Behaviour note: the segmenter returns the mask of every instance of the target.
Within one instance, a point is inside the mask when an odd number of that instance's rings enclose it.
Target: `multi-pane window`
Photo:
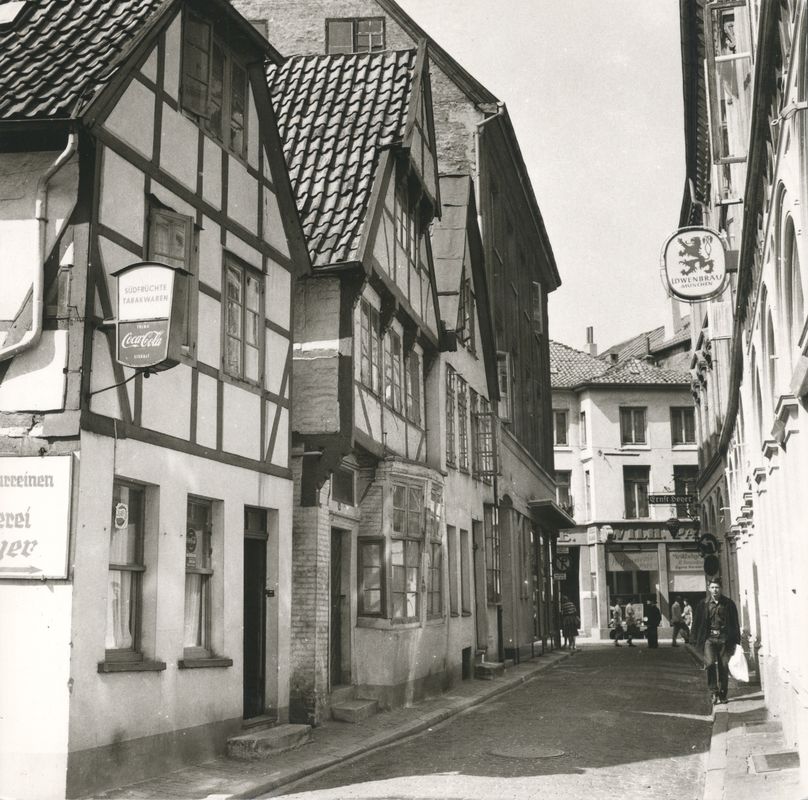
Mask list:
[[[588,444],[588,434],[586,412],[582,410],[579,414],[579,428],[580,446],[585,448]]]
[[[568,414],[566,410],[553,410],[554,441],[555,446],[566,446],[568,443]]]
[[[381,17],[371,17],[367,18],[357,18],[331,19],[326,21],[326,54],[344,54],[374,52],[384,51],[385,47],[385,20]]]
[[[689,516],[694,512],[695,500],[697,496],[697,490],[696,486],[699,472],[697,465],[674,465],[674,491],[676,495],[691,495],[694,499],[692,503],[685,503],[677,504],[676,509],[677,517],[685,517]]]
[[[448,364],[446,368],[446,463],[453,466],[456,462],[456,418],[455,414],[456,374],[454,369]]]
[[[406,183],[402,182],[397,186],[395,204],[395,232],[396,240],[404,254],[407,262],[413,265],[417,264],[417,247],[418,239],[417,230],[416,209],[410,199]]]
[[[696,440],[695,433],[695,411],[693,407],[671,407],[671,436],[673,445],[694,444]]]
[[[489,400],[485,397],[479,396],[479,409],[477,425],[478,471],[484,483],[490,483],[497,469],[495,429],[494,419]]]
[[[459,592],[458,593],[459,586],[458,539],[457,529],[453,526],[447,524],[447,554],[449,570],[449,587],[450,615],[457,616],[459,612],[459,606],[458,602]]]
[[[421,365],[421,361],[419,355],[412,350],[406,358],[405,367],[405,377],[406,413],[407,418],[416,425],[421,425],[421,386],[422,382]]]
[[[646,444],[646,409],[643,407],[620,407],[620,414],[621,442],[623,445],[630,444]]]
[[[186,655],[211,655],[211,583],[213,574],[212,553],[212,501],[189,497],[187,505],[186,545],[185,566],[185,602],[183,643]]]
[[[557,502],[561,508],[572,514],[571,478],[571,471],[555,471],[556,492]]]
[[[361,330],[360,345],[361,383],[377,395],[380,390],[380,346],[379,323],[379,312],[364,299],[361,303]]]
[[[263,292],[263,279],[260,274],[236,262],[233,258],[228,256],[225,262],[226,305],[224,310],[225,336],[224,368],[226,373],[233,377],[256,383],[260,382],[262,374],[264,334],[261,307],[261,300]]]
[[[460,578],[461,600],[461,610],[463,614],[471,614],[471,548],[468,531],[460,529]],[[476,521],[472,524],[478,526],[480,522]]]
[[[359,538],[358,543],[358,615],[363,616],[383,616],[385,608],[384,603],[384,539],[369,539]]]
[[[648,496],[649,488],[649,467],[645,466],[623,467],[624,477],[625,515],[627,519],[647,518],[649,514]]]
[[[395,621],[411,621],[417,619],[419,614],[420,556],[423,538],[424,492],[422,487],[400,484],[393,484],[393,537],[391,541],[392,616]]]
[[[471,457],[471,467],[472,475],[476,477],[479,475],[480,467],[480,453],[479,430],[480,417],[479,416],[479,396],[476,391],[469,387],[469,422]]]
[[[398,413],[402,412],[402,354],[401,337],[395,331],[389,330],[385,338],[384,385],[384,396],[386,404]]]
[[[512,421],[512,373],[511,356],[509,352],[497,352],[497,368],[499,391],[500,397],[498,409],[498,416],[502,421],[507,422]]]
[[[245,127],[248,91],[246,70],[234,58],[226,46],[215,36],[211,24],[188,12],[184,21],[182,83],[182,106],[185,111],[196,117],[205,130],[237,155],[244,156],[246,141]]]
[[[458,463],[459,469],[466,471],[469,469],[468,425],[468,404],[467,385],[464,379],[458,376],[457,379],[457,408],[458,430]]]
[[[145,570],[143,554],[145,495],[145,488],[115,480],[113,487],[112,520],[110,528],[106,639],[107,658],[140,659],[140,621],[142,602],[142,576]]]
[[[487,599],[489,603],[498,603],[501,599],[501,545],[497,514],[497,510],[494,506],[488,504],[484,505],[484,529],[485,543]]]
[[[427,542],[428,565],[427,586],[427,618],[440,618],[443,614],[442,601],[442,546],[440,542]]]

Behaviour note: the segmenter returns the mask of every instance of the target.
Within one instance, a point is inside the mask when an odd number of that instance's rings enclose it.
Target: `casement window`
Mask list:
[[[478,477],[480,469],[479,434],[479,425],[480,421],[479,412],[479,396],[475,390],[469,388],[469,410],[471,461],[471,472],[474,477]]]
[[[478,400],[479,406],[477,417],[477,433],[476,437],[478,456],[478,473],[484,483],[490,484],[493,477],[497,472],[497,463],[496,440],[495,434],[496,428],[491,410],[490,402],[487,398],[480,396]]]
[[[510,353],[499,351],[497,354],[497,369],[500,398],[498,408],[498,417],[504,422],[511,422],[513,413],[512,396],[512,362]]]
[[[213,544],[212,515],[213,505],[211,501],[189,497],[187,505],[185,572],[185,597],[183,646],[185,657],[206,657],[212,655],[211,638],[211,586],[213,574],[213,565],[212,560]]]
[[[407,357],[405,364],[405,389],[406,407],[405,411],[407,419],[417,425],[421,425],[421,406],[422,384],[421,360],[417,352],[411,351]]]
[[[446,372],[446,460],[447,464],[454,466],[456,462],[456,412],[455,408],[456,396],[456,374],[454,369],[450,365],[446,365]]]
[[[381,17],[368,17],[366,18],[352,18],[332,19],[326,20],[326,54],[343,54],[377,52],[385,50],[385,19]]]
[[[358,543],[358,615],[369,617],[383,617],[385,613],[385,595],[384,566],[385,540],[381,539],[359,538]]]
[[[673,471],[674,477],[674,491],[676,495],[690,495],[697,498],[697,490],[696,486],[698,478],[699,469],[697,465],[674,465]],[[676,515],[681,518],[689,516],[695,510],[686,503],[682,503],[676,505]]]
[[[331,481],[331,494],[333,501],[352,506],[355,505],[355,473],[353,469],[344,465],[340,465],[333,471]]]
[[[566,410],[553,410],[554,444],[557,446],[568,446],[568,414]]]
[[[451,616],[459,616],[459,594],[460,568],[458,546],[458,533],[456,527],[451,525],[447,525],[447,552],[449,579],[449,598],[450,612]]]
[[[362,384],[376,394],[380,394],[380,355],[379,312],[364,299],[361,303],[360,371]]]
[[[417,207],[411,198],[405,181],[400,181],[396,189],[395,198],[395,235],[399,248],[399,252],[402,252],[405,258],[405,264],[399,265],[404,269],[407,265],[416,266],[418,259],[418,240]]]
[[[211,24],[191,13],[187,13],[184,20],[183,39],[181,104],[184,111],[193,116],[209,134],[236,155],[243,157],[246,150],[246,129],[248,86],[246,69],[236,60],[231,52],[216,36]]]
[[[591,479],[591,474],[589,470],[584,471],[584,484],[585,520],[589,520],[592,519],[593,513],[592,496]]]
[[[498,521],[498,509],[487,503],[484,507],[484,528],[485,546],[487,603],[497,603],[501,601],[501,545]]]
[[[471,612],[472,596],[471,589],[471,546],[468,530],[460,529],[460,579],[461,601],[461,611],[463,615],[469,615]],[[476,526],[480,523],[474,520],[473,524]]]
[[[195,357],[196,347],[197,313],[197,293],[195,259],[196,248],[195,231],[192,218],[158,206],[153,201],[149,209],[148,260],[182,268],[189,274],[178,272],[175,276],[175,293],[178,297],[177,307],[183,309],[182,318],[172,321],[172,325],[180,325],[180,341],[183,354],[191,357]]]
[[[649,488],[649,476],[650,468],[646,466],[623,467],[624,479],[625,513],[625,519],[648,518],[649,514],[648,496]]]
[[[264,288],[262,275],[237,261],[228,254],[225,259],[224,355],[223,362],[225,372],[232,377],[260,385],[263,373],[263,356],[265,337],[263,330],[264,324],[262,309]]]
[[[693,407],[671,407],[670,411],[671,415],[671,437],[673,446],[688,444],[695,444],[696,440],[695,433],[695,411]]]
[[[626,445],[631,445],[646,444],[646,409],[643,407],[620,407],[621,444]]]
[[[571,475],[570,471],[555,471],[556,495],[558,505],[569,514],[572,514]]]
[[[459,294],[458,315],[456,328],[459,340],[470,352],[475,353],[475,297],[472,289],[472,285],[470,279],[464,279]]]
[[[402,354],[401,337],[395,331],[389,330],[385,338],[384,385],[384,397],[386,404],[398,413],[402,413]]]
[[[740,202],[744,189],[745,171],[752,113],[753,67],[752,56],[752,36],[746,0],[719,0],[707,4],[705,11],[708,88],[713,156],[716,166],[719,202]]]
[[[588,438],[587,419],[585,410],[579,413],[579,435],[580,445],[582,448],[588,446]]]
[[[442,546],[440,542],[427,542],[427,562],[428,566],[427,579],[427,617],[432,619],[443,617],[442,567]]]
[[[541,334],[543,331],[543,288],[540,282],[533,281],[531,284],[531,300],[532,312],[531,314],[532,326],[534,333]]]
[[[458,468],[463,471],[468,471],[469,467],[468,424],[468,404],[467,385],[464,379],[458,376],[457,379],[457,408],[458,430]]]
[[[140,636],[142,605],[142,577],[145,571],[143,551],[144,543],[145,488],[115,479],[113,486],[113,496],[109,546],[109,567],[107,589],[106,661],[142,660]]]
[[[391,579],[392,617],[394,621],[416,621],[420,613],[419,602],[421,573],[421,548],[424,538],[424,488],[403,484],[393,484],[393,512],[391,548]]]

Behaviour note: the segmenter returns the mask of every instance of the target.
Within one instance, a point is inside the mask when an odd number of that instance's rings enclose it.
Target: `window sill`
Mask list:
[[[463,610],[461,614],[461,616],[467,618],[472,616],[472,612],[469,610]]]
[[[425,627],[434,627],[445,624],[445,618],[442,614],[441,616],[429,617],[425,623]]]
[[[456,611],[452,611],[450,614],[450,617],[453,618],[458,618],[460,617],[460,613]]]
[[[232,667],[233,663],[233,659],[226,657],[204,657],[200,658],[185,658],[178,661],[178,669],[184,669],[222,668]]]
[[[161,661],[146,659],[138,661],[105,661],[99,662],[97,666],[98,672],[103,674],[133,672],[144,672],[149,671],[154,672],[166,670],[166,663]]]
[[[672,449],[675,451],[698,451],[698,443],[682,443],[672,445]]]
[[[394,630],[402,630],[415,629],[421,627],[420,621],[416,619],[412,620],[392,620],[384,618],[358,617],[356,624],[356,628],[363,628],[389,631]]]
[[[554,444],[553,448],[555,452],[556,451],[565,452],[572,452],[572,447],[568,445],[564,445]]]
[[[650,451],[651,449],[650,445],[646,444],[622,444],[620,449],[626,451],[633,451],[637,450],[642,451]]]

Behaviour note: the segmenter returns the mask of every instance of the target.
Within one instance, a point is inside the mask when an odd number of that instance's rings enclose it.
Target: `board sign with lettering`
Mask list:
[[[647,499],[649,504],[662,504],[667,505],[690,504],[696,503],[698,499],[697,495],[685,494],[648,494]]]
[[[67,574],[71,495],[71,477],[72,455],[43,457],[33,456],[0,456],[0,579],[35,579],[65,579]]]

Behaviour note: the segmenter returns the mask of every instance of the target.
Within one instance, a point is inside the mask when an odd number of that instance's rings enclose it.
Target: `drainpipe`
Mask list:
[[[37,185],[37,193],[35,209],[35,216],[38,223],[38,262],[32,286],[32,323],[31,330],[26,332],[18,343],[0,349],[0,361],[7,360],[18,354],[36,346],[41,338],[43,323],[44,297],[44,273],[46,252],[48,184],[52,178],[76,152],[78,144],[78,135],[72,130],[69,134],[66,147],[44,174],[40,178]]]
[[[484,230],[482,222],[482,212],[480,178],[481,167],[480,166],[480,137],[482,128],[490,122],[502,115],[505,108],[505,103],[497,100],[495,112],[477,124],[474,133],[475,163],[474,185],[475,193],[475,198],[477,205],[477,216],[478,226],[482,236]]]

